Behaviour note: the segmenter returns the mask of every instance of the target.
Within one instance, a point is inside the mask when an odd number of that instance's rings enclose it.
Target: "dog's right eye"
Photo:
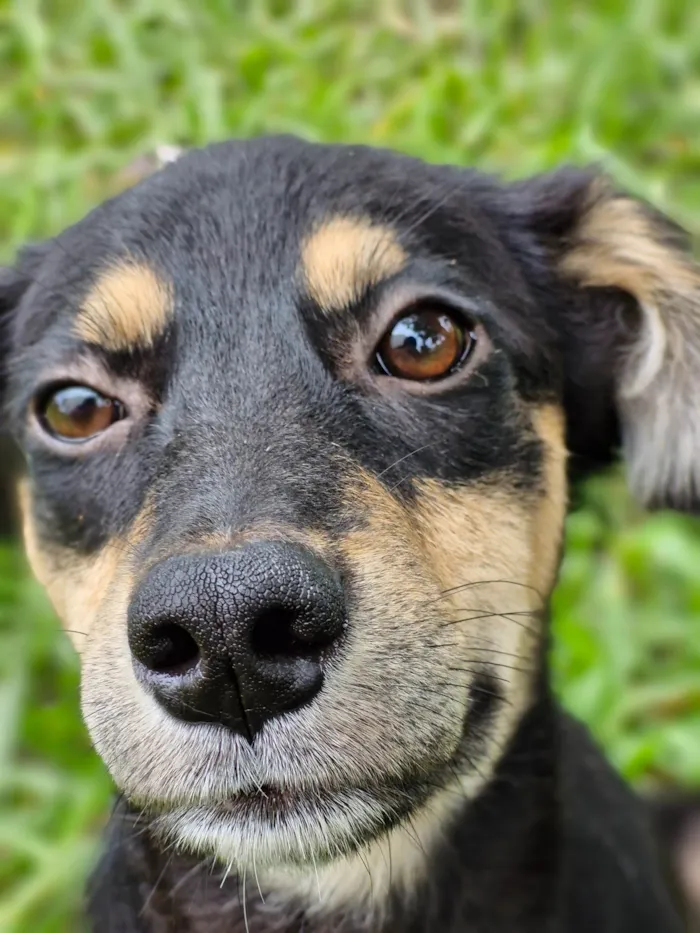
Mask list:
[[[101,433],[126,416],[126,410],[122,403],[116,399],[107,397],[85,385],[68,385],[48,390],[39,400],[37,411],[39,421],[45,431],[55,438],[71,442],[85,441]]]
[[[434,382],[444,378],[459,367],[471,354],[477,343],[473,325],[455,311],[442,305],[425,302],[416,304],[399,317],[383,337],[375,353],[375,358],[379,371],[401,379],[420,382]]]

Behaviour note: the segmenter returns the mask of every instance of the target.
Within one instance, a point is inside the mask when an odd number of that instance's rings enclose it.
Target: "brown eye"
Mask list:
[[[44,398],[39,406],[38,413],[41,424],[52,435],[63,440],[74,441],[86,440],[104,431],[117,421],[125,417],[126,412],[121,402],[104,396],[95,390],[82,385],[71,385],[52,390]]]
[[[379,344],[376,355],[376,361],[385,373],[403,379],[422,381],[432,381],[446,376],[465,360],[473,348],[476,339],[462,316],[441,306],[420,307],[396,320]]]

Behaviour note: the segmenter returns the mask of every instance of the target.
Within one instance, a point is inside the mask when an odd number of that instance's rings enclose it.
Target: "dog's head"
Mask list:
[[[617,192],[593,173],[569,170],[514,185],[365,148],[314,146],[286,138],[222,144],[187,154],[46,244],[26,250],[0,281],[6,332],[7,416],[26,455],[27,473],[20,490],[30,561],[82,655],[83,713],[96,746],[123,791],[151,811],[164,834],[190,847],[256,868],[319,863],[356,851],[411,815],[450,811],[459,789],[476,794],[538,691],[544,609],[556,577],[566,506],[567,449],[578,463],[607,463],[622,446],[633,488],[644,502],[692,507],[700,494],[700,275],[677,228],[642,203]]]

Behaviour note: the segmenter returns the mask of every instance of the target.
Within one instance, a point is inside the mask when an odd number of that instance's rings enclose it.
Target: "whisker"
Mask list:
[[[183,874],[177,881],[170,890],[170,896],[171,898],[195,875],[213,861],[209,859],[204,859],[199,861],[190,869]]]
[[[322,896],[321,889],[320,878],[316,861],[313,851],[311,851],[311,857],[313,865],[315,875],[317,890],[319,904],[322,904]]]
[[[511,622],[534,636],[540,634],[540,627],[532,627],[527,625],[518,619],[513,618],[514,613],[485,612],[480,614],[469,616],[459,619],[453,620],[449,620],[438,625],[439,628],[444,628],[453,625],[463,624],[478,621],[489,618],[500,619]]]
[[[358,857],[364,866],[367,872],[368,876],[370,895],[370,900],[373,901],[374,897],[373,880],[369,863],[361,849],[358,849],[357,854]]]
[[[536,594],[542,599],[540,591],[535,587],[521,581],[515,581],[504,579],[493,579],[491,580],[480,580],[467,582],[447,589],[441,592],[440,596],[436,598],[436,601],[456,592],[463,589],[469,589],[477,586],[490,585],[509,585],[524,588],[530,590]]]
[[[468,687],[469,692],[475,692],[498,700],[503,704],[512,707],[513,703],[501,694],[475,684],[469,684]]]
[[[413,478],[409,475],[405,475],[388,489],[391,493],[396,490],[401,484],[408,480],[410,481]]]
[[[431,649],[435,649],[455,647],[461,647],[470,653],[476,652],[490,655],[505,656],[520,659],[524,659],[524,655],[517,652],[510,652],[492,648],[488,643],[484,644],[473,643],[471,640],[463,642],[431,643],[427,643],[422,646]]]
[[[146,915],[151,902],[157,891],[164,877],[172,862],[174,855],[170,855],[166,860],[164,866],[158,876],[148,896],[141,907],[140,913],[142,916]]]
[[[481,647],[467,644],[467,649],[470,653],[474,652],[483,653],[489,656],[500,656],[509,657],[520,660],[526,660],[526,656],[517,652],[511,652],[493,649],[488,646]],[[497,664],[496,666],[502,666]]]
[[[435,446],[434,443],[429,443],[419,447],[396,460],[378,474],[377,473],[376,479],[380,479],[387,473],[401,463],[413,456],[431,447]]]
[[[229,876],[233,866],[233,862],[231,860],[227,865],[227,866],[219,886],[221,890],[224,886]]]
[[[422,843],[411,814],[408,814],[407,819],[407,830],[409,826],[411,831],[410,835],[412,840],[416,846],[427,860],[427,853]]]
[[[536,673],[536,668],[523,668],[496,661],[491,662],[485,661],[481,661],[487,668],[496,668],[513,671],[521,673]],[[448,670],[465,672],[466,673],[474,673],[473,669],[469,668],[452,667],[448,666]],[[504,678],[499,678],[489,670],[489,676],[497,680],[501,680],[505,683],[511,682]]]
[[[453,672],[465,673],[477,677],[484,676],[484,671],[466,667],[448,666],[447,669]],[[510,682],[506,677],[499,677],[499,676],[489,672],[489,677],[494,680],[509,686]],[[464,685],[469,688],[469,683]]]
[[[265,899],[261,887],[257,871],[255,855],[254,850],[252,855],[253,863],[253,868],[254,876],[257,888],[260,898],[262,904],[265,905]]]
[[[243,891],[242,904],[244,924],[246,933],[250,933],[248,920],[247,907],[246,884],[246,865],[243,869],[242,882],[242,887]]]
[[[390,833],[387,837],[388,847],[389,873],[389,889],[392,890],[393,874],[393,853],[391,843],[391,837]]]

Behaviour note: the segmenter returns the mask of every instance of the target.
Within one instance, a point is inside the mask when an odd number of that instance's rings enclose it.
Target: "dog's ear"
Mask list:
[[[643,201],[617,191],[608,179],[594,172],[567,169],[513,186],[511,214],[524,237],[527,230],[533,261],[545,270],[556,297],[551,312],[562,346],[570,448],[575,457],[604,460],[620,442],[632,491],[645,505],[697,509],[700,504],[700,266],[692,258],[687,235],[678,226]]]
[[[0,266],[0,401],[2,398],[7,359],[10,349],[11,331],[14,311],[18,308],[24,295],[30,286],[38,280],[40,268],[52,245],[50,241],[25,246],[19,253],[13,266]]]
[[[13,476],[18,458],[14,443],[8,435],[5,416],[7,363],[10,350],[12,325],[14,314],[27,290],[36,279],[41,264],[49,249],[49,243],[42,243],[27,247],[20,253],[14,266],[10,267],[0,267],[0,537],[14,531],[15,525],[14,503],[11,489]]]

